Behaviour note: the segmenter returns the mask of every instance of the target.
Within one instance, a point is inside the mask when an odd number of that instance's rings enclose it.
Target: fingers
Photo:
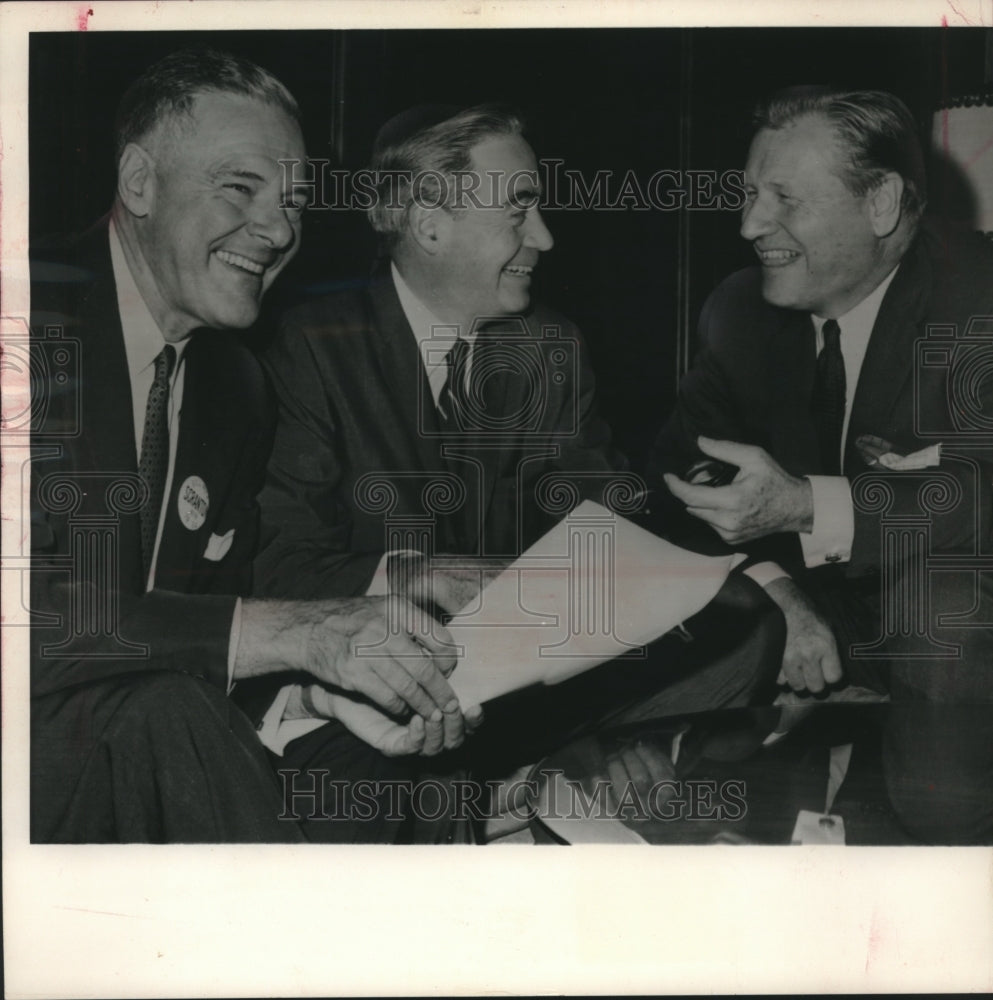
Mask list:
[[[438,668],[447,676],[456,666],[456,647],[449,631],[437,621],[402,599],[395,598],[389,613],[401,616],[393,621],[402,621],[404,631],[417,640],[419,644],[431,657]]]
[[[441,752],[444,746],[444,737],[443,714],[440,710],[435,710],[429,719],[423,720],[425,735],[423,744],[420,753],[424,756],[433,756]]]
[[[380,751],[386,756],[404,756],[421,753],[426,737],[426,728],[424,720],[419,716],[414,715],[407,725],[392,724],[383,730],[375,744]]]
[[[462,709],[466,732],[470,734],[478,730],[484,721],[484,713],[480,704]]]
[[[833,642],[831,647],[822,660],[822,671],[824,679],[827,684],[832,684],[837,683],[843,679],[843,670],[839,654]]]
[[[738,491],[733,483],[728,486],[718,487],[702,485],[692,485],[670,473],[665,473],[662,478],[672,494],[690,508],[701,510],[722,510],[733,509],[738,501]]]
[[[443,745],[445,749],[452,749],[461,745],[465,736],[465,725],[462,711],[457,700],[453,699],[442,712],[443,738]]]
[[[740,467],[754,460],[763,450],[755,446],[726,440],[714,439],[702,435],[697,437],[697,445],[704,454]]]

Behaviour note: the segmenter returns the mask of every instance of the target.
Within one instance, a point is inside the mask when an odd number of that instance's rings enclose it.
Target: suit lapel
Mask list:
[[[846,469],[864,470],[853,443],[861,433],[879,434],[887,424],[901,394],[907,391],[913,372],[915,355],[914,344],[920,334],[919,327],[929,298],[932,281],[931,269],[922,242],[918,241],[905,256],[885,295],[872,331],[856,390],[846,444]]]
[[[430,388],[415,337],[404,313],[388,270],[376,272],[371,280],[369,293],[372,305],[375,355],[388,391],[384,396],[382,405],[394,408],[400,415],[399,424],[408,435],[406,454],[417,454],[421,466],[428,471],[443,471],[447,469],[440,453],[436,415]]]
[[[769,342],[770,350],[768,361],[769,378],[766,384],[779,398],[772,411],[776,416],[771,422],[772,441],[764,444],[771,453],[779,456],[787,470],[799,474],[810,467],[810,457],[818,454],[817,440],[810,409],[816,370],[816,343],[814,326],[808,313],[777,309],[778,321],[774,334]]]
[[[83,294],[79,307],[81,346],[80,425],[83,433],[71,446],[78,451],[73,463],[80,471],[96,473],[98,477],[137,473],[137,448],[134,436],[133,408],[127,359],[111,263],[107,230],[105,226],[92,235],[92,246],[87,246],[81,259],[92,269],[93,283]],[[144,587],[142,579],[139,520],[137,514],[119,514],[118,519],[120,571],[122,585],[140,590]],[[105,491],[95,484],[89,492],[102,497]],[[111,513],[102,508],[101,514]]]

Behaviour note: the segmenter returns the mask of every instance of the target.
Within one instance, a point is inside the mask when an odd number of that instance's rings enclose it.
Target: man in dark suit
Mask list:
[[[195,50],[173,54],[149,69],[129,90],[118,113],[118,192],[109,218],[59,255],[36,248],[31,272],[35,363],[41,377],[33,399],[31,828],[33,841],[152,841],[300,840],[302,830],[285,813],[275,777],[250,721],[227,699],[228,688],[241,679],[295,667],[390,711],[414,713],[397,738],[404,752],[416,752],[429,742],[461,739],[461,717],[442,672],[453,667],[433,627],[416,636],[395,629],[382,598],[281,604],[246,600],[258,533],[258,492],[271,439],[271,413],[262,372],[232,332],[255,322],[262,297],[298,249],[302,206],[278,162],[305,157],[296,103],[282,84],[257,66],[221,52]],[[377,644],[379,655],[359,657],[357,647]]]
[[[993,653],[989,579],[976,560],[989,554],[993,453],[987,428],[993,395],[988,377],[990,317],[993,313],[993,250],[977,238],[936,237],[921,226],[925,189],[922,153],[909,111],[891,94],[805,88],[778,95],[760,110],[746,170],[742,235],[754,245],[761,266],[732,275],[711,295],[701,315],[699,356],[682,383],[677,408],[657,442],[653,469],[688,512],[732,546],[745,546],[762,566],[768,592],[786,614],[787,640],[780,680],[797,691],[820,692],[846,678],[891,694],[894,706],[884,745],[890,798],[907,827],[924,839],[944,842],[984,840],[993,833]],[[728,464],[736,474],[728,485],[710,486],[680,479],[702,455]]]
[[[540,214],[537,162],[516,115],[491,105],[463,110],[437,106],[411,109],[388,122],[377,137],[372,166],[379,185],[369,216],[386,253],[367,284],[290,310],[266,361],[281,409],[262,502],[264,518],[275,534],[257,559],[257,584],[267,596],[311,597],[389,587],[451,612],[468,603],[496,564],[514,559],[568,511],[555,502],[563,497],[605,500],[613,489],[638,490],[595,407],[593,378],[580,333],[569,320],[531,301],[532,273],[554,242]],[[629,698],[651,696],[659,714],[745,702],[759,679],[761,655],[727,655],[709,661],[663,656],[671,670],[631,667]],[[579,678],[513,709],[515,751],[520,755],[604,711],[611,695],[621,701],[626,670],[616,664],[596,682]],[[323,711],[327,696],[319,684],[286,687],[267,712],[263,728],[291,761],[305,742],[324,739],[317,729],[324,714],[345,722],[346,700]],[[729,602],[749,604],[751,583],[737,579],[726,586]],[[470,748],[476,755],[498,729],[493,711]],[[355,731],[375,744],[389,729],[367,730],[355,719]]]

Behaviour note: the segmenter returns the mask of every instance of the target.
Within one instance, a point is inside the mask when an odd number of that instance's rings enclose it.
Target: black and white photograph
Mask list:
[[[993,974],[988,876],[993,832],[993,8],[933,5],[902,22],[858,26],[830,16],[680,21],[649,3],[607,22],[600,10],[556,20],[553,5],[355,4],[51,4],[4,4],[2,213],[4,917],[8,996],[85,996],[916,991],[989,988]]]

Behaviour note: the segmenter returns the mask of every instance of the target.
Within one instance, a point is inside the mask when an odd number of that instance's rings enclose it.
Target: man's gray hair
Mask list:
[[[392,120],[382,129],[374,147],[371,168],[375,178],[376,200],[368,212],[369,221],[388,251],[395,246],[405,228],[411,206],[416,198],[423,203],[437,205],[448,204],[455,174],[471,170],[471,149],[491,136],[523,134],[525,126],[523,118],[513,110],[494,104],[485,104],[458,111],[452,109],[451,115],[420,128],[403,128],[402,115]],[[416,115],[419,108],[406,114]]]
[[[141,141],[169,116],[190,116],[197,95],[208,92],[230,93],[252,98],[278,107],[297,123],[301,124],[301,114],[296,101],[284,85],[268,71],[246,59],[229,53],[209,48],[193,47],[170,54],[149,67],[131,86],[120,101],[115,121],[115,148],[117,161],[128,143]]]
[[[830,122],[847,159],[841,180],[854,195],[861,196],[876,188],[888,172],[897,172],[904,180],[902,207],[915,224],[926,206],[926,179],[923,153],[916,122],[905,104],[892,94],[883,91],[845,90],[822,86],[802,86],[778,92],[757,107],[753,116],[754,129],[782,129],[804,116],[821,114]]]

